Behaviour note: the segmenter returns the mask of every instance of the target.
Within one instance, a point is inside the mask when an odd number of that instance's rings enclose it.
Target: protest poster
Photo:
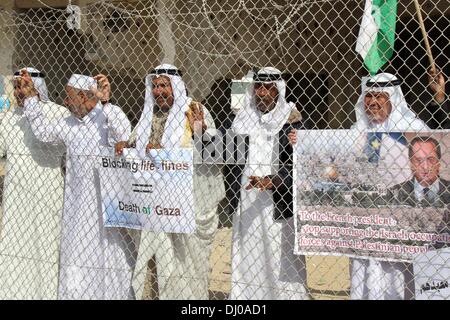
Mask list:
[[[121,227],[159,232],[178,233],[193,233],[196,227],[194,211],[193,188],[193,172],[192,149],[166,149],[152,150],[144,157],[139,156],[134,149],[124,149],[123,156],[119,158],[106,156],[102,157],[99,172],[101,199],[105,227]]]
[[[450,241],[450,236],[448,232],[450,195],[449,184],[450,136],[446,133],[372,133],[353,130],[313,130],[298,132],[295,175],[295,223],[296,229],[295,254],[345,255],[351,257],[370,257],[384,260],[410,262],[415,254],[424,253],[438,246],[447,245]],[[409,148],[412,142],[418,151],[410,155]],[[425,185],[429,183],[429,193],[424,197]],[[379,138],[370,141],[372,135]],[[369,142],[372,148],[366,147]]]

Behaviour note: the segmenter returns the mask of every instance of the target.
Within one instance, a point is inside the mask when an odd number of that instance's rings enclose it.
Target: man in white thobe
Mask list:
[[[57,299],[59,255],[60,223],[62,212],[64,179],[61,169],[61,163],[64,150],[63,144],[54,146],[40,142],[33,134],[31,127],[24,114],[19,71],[16,71],[14,81],[14,93],[17,103],[17,107],[5,113],[0,126],[0,156],[7,156],[2,209],[3,209],[0,231],[0,299]],[[46,118],[55,121],[69,115],[68,109],[49,101],[47,89],[43,73],[33,68],[26,68],[38,93],[38,102]]]
[[[419,119],[413,111],[408,107],[400,86],[401,81],[391,74],[387,73],[382,73],[370,78],[363,78],[363,88],[362,93],[355,107],[357,121],[351,128],[363,132],[359,141],[360,149],[367,155],[369,163],[376,164],[378,170],[377,175],[387,187],[391,187],[410,178],[411,174],[409,163],[407,142],[402,133],[406,131],[428,131],[429,129],[423,121]],[[411,299],[414,294],[414,284],[411,264],[382,261],[370,258],[366,259],[351,259],[351,299]]]
[[[248,154],[242,175],[239,207],[233,218],[232,277],[231,299],[310,299],[306,287],[306,270],[305,257],[293,255],[295,234],[292,207],[292,162],[293,150],[286,137],[295,128],[299,129],[300,117],[291,117],[292,114],[299,114],[293,103],[285,101],[286,85],[279,70],[268,66],[255,74],[253,81],[247,91],[244,106],[238,113],[232,125],[234,133],[249,136]]]
[[[24,104],[24,112],[37,138],[44,142],[65,144],[67,161],[60,252],[59,299],[127,299],[133,297],[131,288],[132,260],[134,249],[125,228],[104,228],[98,186],[98,176],[97,169],[100,164],[99,156],[109,154],[108,147],[129,137],[131,129],[130,122],[120,108],[108,103],[103,105],[92,91],[97,89],[97,81],[92,77],[74,74],[70,79],[66,87],[66,96],[65,103],[73,115],[56,122],[50,122],[44,117],[35,92],[31,90]],[[23,78],[27,78],[26,73]]]
[[[155,233],[148,231],[142,231],[138,257],[135,270],[133,285],[137,297],[142,297],[146,275],[150,273],[150,298],[169,299],[208,299],[209,258],[212,244],[218,225],[217,207],[219,202],[224,196],[224,187],[222,175],[218,166],[203,163],[194,157],[193,185],[194,189],[194,208],[197,230],[192,234]],[[214,135],[215,129],[214,122],[207,109],[187,96],[186,88],[181,76],[181,72],[173,66],[166,63],[155,68],[146,78],[145,104],[140,120],[135,129],[130,140],[116,145],[116,150],[120,155],[124,147],[135,147],[140,154],[152,149],[193,148],[193,137],[195,126],[205,134]]]

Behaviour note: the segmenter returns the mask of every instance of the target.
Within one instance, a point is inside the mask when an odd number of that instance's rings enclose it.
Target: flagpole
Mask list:
[[[421,12],[421,8],[419,4],[418,0],[414,0],[414,2],[420,26],[425,43],[426,50],[432,72],[435,74],[436,73],[436,69],[434,60],[432,55],[431,48],[429,43],[427,34]]]

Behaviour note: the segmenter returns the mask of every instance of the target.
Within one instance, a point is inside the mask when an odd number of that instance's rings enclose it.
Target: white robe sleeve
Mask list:
[[[109,139],[108,144],[113,145],[118,142],[123,141],[128,141],[131,134],[131,124],[129,120],[123,111],[118,106],[108,103],[103,106],[103,110],[108,120]]]
[[[31,98],[27,98],[24,103],[24,113],[30,124],[33,132],[36,137],[41,141],[47,143],[64,143],[64,132],[68,132],[64,121],[59,121],[52,123],[50,123],[43,113],[42,108],[37,97],[33,97]]]

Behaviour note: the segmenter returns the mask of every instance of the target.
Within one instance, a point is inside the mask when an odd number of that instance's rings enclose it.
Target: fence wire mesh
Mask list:
[[[0,147],[3,185],[0,236],[0,299],[446,299],[450,298],[447,244],[450,240],[450,157],[448,89],[449,13],[447,0],[420,1],[435,71],[431,66],[413,1],[319,0],[315,1],[245,0],[11,1],[0,3]],[[362,28],[364,8],[370,2],[377,35],[367,38],[382,43],[389,32],[396,38],[392,56],[372,78],[354,47],[362,34],[368,34],[374,29]],[[384,23],[394,17],[397,25],[383,29]],[[362,44],[370,49],[366,57],[376,55],[368,43]]]

